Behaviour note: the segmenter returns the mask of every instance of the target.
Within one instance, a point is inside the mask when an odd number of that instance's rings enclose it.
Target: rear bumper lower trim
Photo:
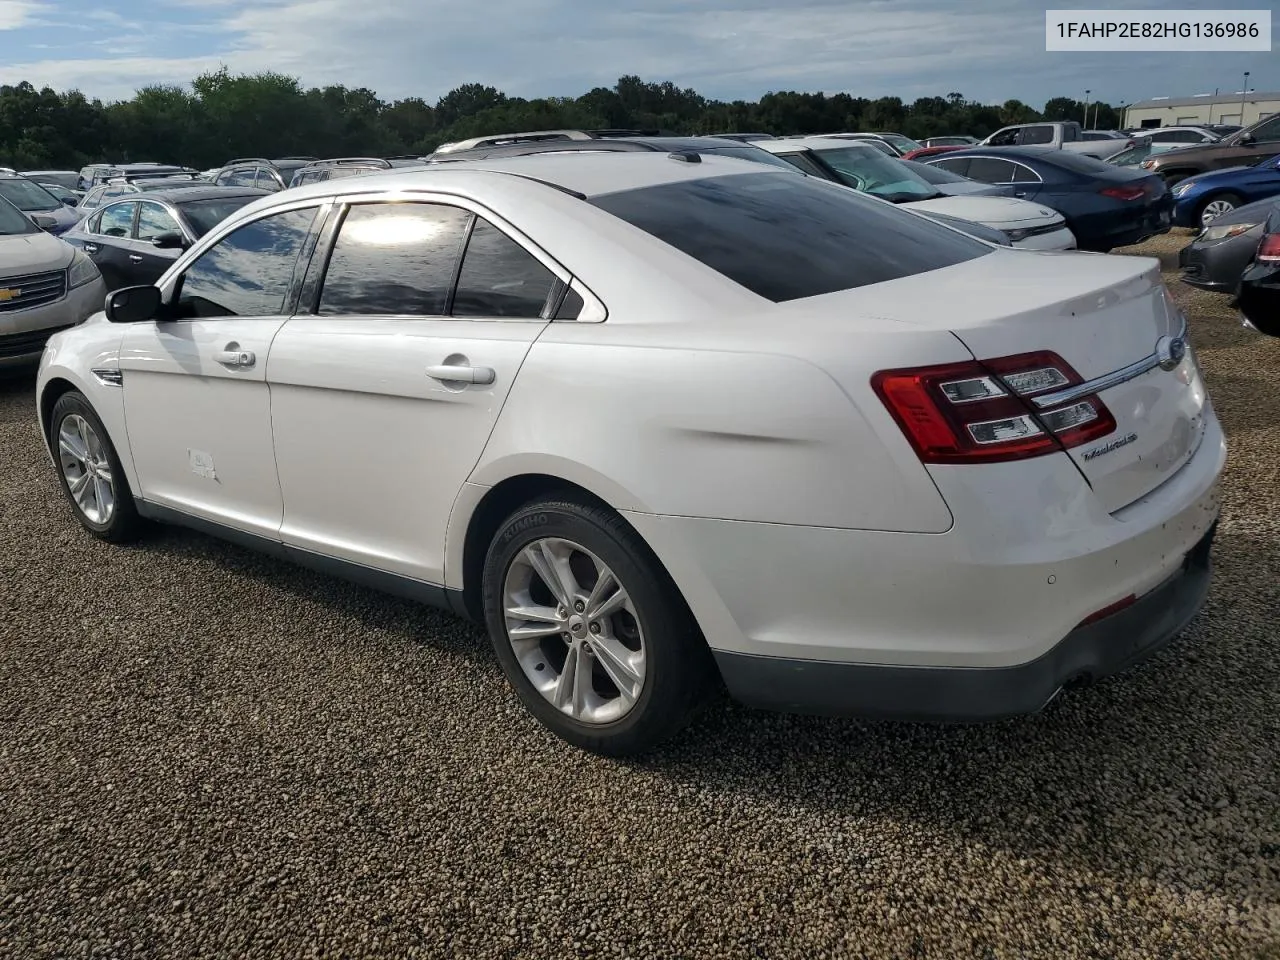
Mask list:
[[[1087,626],[1077,628],[1043,656],[1018,666],[995,668],[892,666],[787,659],[719,651],[714,654],[730,695],[749,706],[786,712],[918,721],[981,721],[1034,713],[1044,706],[1066,685],[1074,681],[1091,681],[1122,671],[1153,654],[1182,632],[1204,603],[1211,580],[1210,550],[1216,531],[1216,523],[1186,556],[1179,571],[1127,608]]]

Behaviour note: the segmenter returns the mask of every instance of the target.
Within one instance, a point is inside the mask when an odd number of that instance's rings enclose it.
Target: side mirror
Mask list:
[[[56,229],[57,223],[55,219],[37,214],[30,217],[36,226],[45,231],[50,232]]]
[[[154,247],[161,249],[184,249],[188,246],[185,238],[181,233],[175,232],[167,232],[158,235],[151,240]]]
[[[61,196],[61,202],[65,205],[72,207],[78,206],[78,198],[70,196]]]
[[[108,320],[114,323],[134,323],[157,319],[162,306],[160,289],[152,285],[142,285],[123,288],[112,292],[106,298],[104,309]]]
[[[1253,135],[1248,133],[1241,133],[1235,141],[1234,145],[1241,146],[1247,146],[1256,142],[1256,141]]]

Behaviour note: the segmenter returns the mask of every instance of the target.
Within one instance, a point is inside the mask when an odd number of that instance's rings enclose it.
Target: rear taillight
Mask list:
[[[1080,445],[1111,433],[1117,424],[1098,395],[1073,398],[1068,402],[1041,407],[1032,400],[1084,382],[1078,373],[1053,352],[1038,352],[989,360],[878,372],[872,379],[872,386],[924,463],[990,463],[1030,458]]]
[[[1264,235],[1257,250],[1256,257],[1257,262],[1280,262],[1280,232]]]
[[[1140,199],[1144,196],[1146,191],[1142,185],[1128,185],[1103,188],[1099,192],[1101,195],[1124,201],[1130,201]]]

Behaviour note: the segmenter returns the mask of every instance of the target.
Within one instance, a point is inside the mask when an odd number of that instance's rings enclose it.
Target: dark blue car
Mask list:
[[[1114,166],[1084,155],[1062,150],[1027,147],[979,147],[922,158],[923,162],[981,182],[1013,186],[1015,196],[1048,206],[1063,214],[1081,250],[1106,252],[1115,247],[1131,245],[1170,230],[1173,200],[1161,176],[1139,169]]]
[[[1252,165],[1227,168],[1186,178],[1178,182],[1171,190],[1175,203],[1173,223],[1177,226],[1199,228],[1242,205],[1280,195],[1280,157],[1265,157]]]

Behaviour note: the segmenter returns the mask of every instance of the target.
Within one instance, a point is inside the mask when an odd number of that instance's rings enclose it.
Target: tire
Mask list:
[[[61,396],[53,407],[49,425],[49,440],[62,490],[82,526],[97,538],[113,543],[124,543],[137,539],[143,525],[117,453],[103,424],[83,394],[72,391]],[[105,486],[110,498],[109,508],[104,492]],[[83,478],[84,485],[75,483]]]
[[[636,532],[611,510],[566,499],[533,501],[512,513],[500,526],[487,551],[482,586],[486,623],[501,667],[525,707],[558,737],[586,750],[610,756],[628,756],[646,752],[684,727],[704,700],[714,674],[713,660],[692,616],[666,571]],[[591,609],[570,610],[562,602],[565,583],[549,584],[559,559],[571,572],[569,591],[586,607],[595,586],[601,586],[598,608],[618,607],[618,593],[626,597],[625,606],[591,619]],[[506,611],[510,606],[539,616],[508,618]],[[513,640],[508,629],[512,627],[533,635]],[[610,575],[618,590],[608,588]]]
[[[1232,193],[1220,193],[1207,198],[1199,207],[1197,211],[1197,221],[1201,229],[1205,228],[1217,218],[1230,212],[1242,204],[1242,198]]]

